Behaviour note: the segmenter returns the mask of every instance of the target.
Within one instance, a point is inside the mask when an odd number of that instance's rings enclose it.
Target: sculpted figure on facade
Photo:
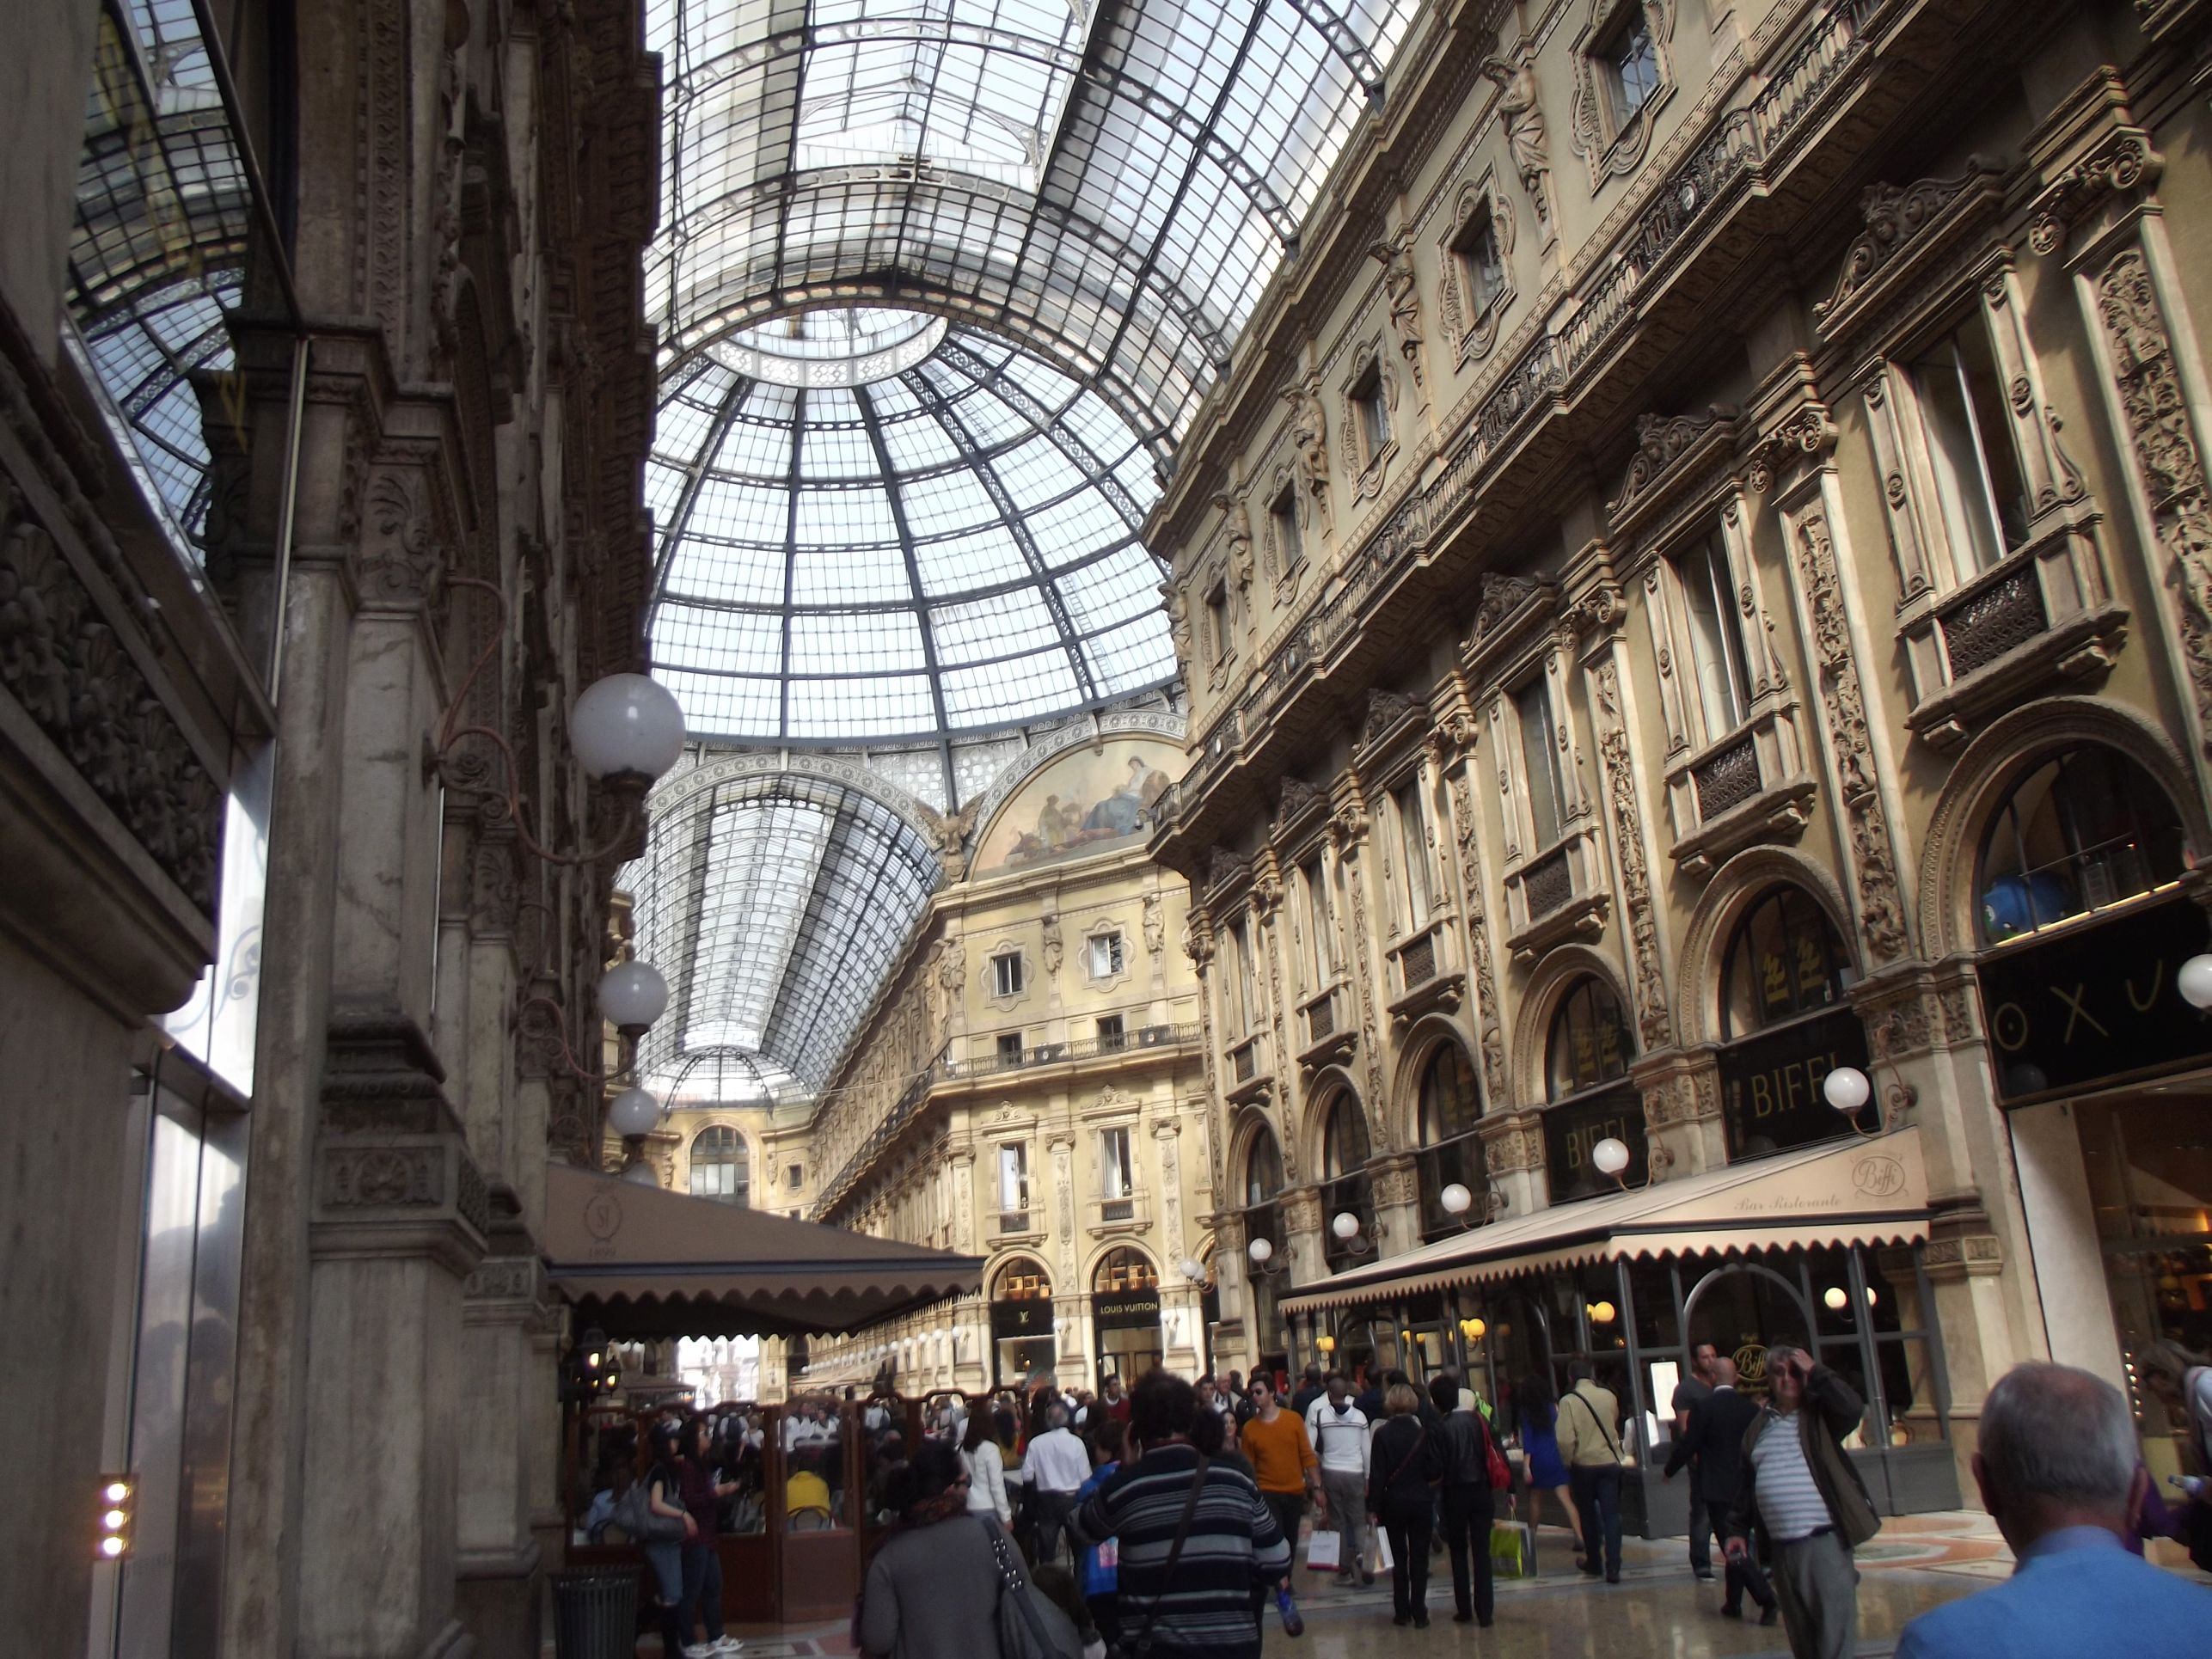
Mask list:
[[[1412,252],[1412,235],[1408,230],[1388,240],[1371,243],[1369,254],[1384,266],[1384,286],[1392,332],[1398,343],[1400,356],[1408,364],[1417,388],[1423,384],[1421,310],[1418,279]]]
[[[1297,487],[1296,501],[1302,524],[1310,527],[1317,523],[1325,530],[1331,524],[1326,415],[1321,399],[1312,383],[1295,383],[1282,394],[1290,410],[1290,438]]]
[[[1498,107],[1513,165],[1540,223],[1548,223],[1547,179],[1549,168],[1547,139],[1533,66],[1525,59],[1512,63],[1494,55],[1483,62],[1480,72],[1498,88]]]
[[[1254,542],[1247,505],[1241,496],[1224,493],[1214,495],[1210,501],[1224,517],[1230,579],[1241,594],[1248,593],[1255,573]]]

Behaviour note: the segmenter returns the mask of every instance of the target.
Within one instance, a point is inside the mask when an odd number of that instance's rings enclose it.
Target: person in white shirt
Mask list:
[[[1331,1372],[1325,1380],[1325,1393],[1313,1401],[1307,1412],[1308,1432],[1320,1459],[1321,1483],[1329,1515],[1341,1540],[1338,1583],[1351,1584],[1356,1571],[1360,1582],[1372,1584],[1373,1574],[1365,1559],[1366,1486],[1369,1456],[1369,1427],[1366,1415],[1352,1404],[1349,1388],[1341,1374]]]
[[[1048,1431],[1032,1439],[1025,1452],[1024,1466],[1037,1523],[1037,1564],[1051,1563],[1067,1518],[1075,1507],[1075,1494],[1090,1477],[1090,1458],[1081,1442],[1068,1429],[1069,1413],[1064,1405],[1055,1404],[1047,1410]]]
[[[968,1508],[969,1513],[994,1515],[1002,1527],[1012,1524],[1012,1509],[1005,1479],[1003,1451],[996,1436],[994,1414],[986,1408],[968,1416],[959,1455],[969,1477]]]

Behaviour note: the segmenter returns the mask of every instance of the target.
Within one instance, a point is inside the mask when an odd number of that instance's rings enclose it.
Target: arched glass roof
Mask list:
[[[925,837],[879,798],[829,779],[781,771],[707,781],[679,777],[652,806],[645,854],[622,871],[617,884],[634,894],[636,954],[660,969],[671,986],[670,1007],[639,1043],[635,1070],[646,1085],[665,1097],[689,1095],[689,1072],[733,1055],[754,1057],[753,1074],[773,1089],[788,1074],[810,1092],[821,1088],[909,938],[941,869]]]
[[[916,311],[847,308],[812,312],[719,339],[666,377],[646,491],[661,536],[649,630],[657,676],[678,696],[694,735],[744,742],[843,744],[943,737],[1100,707],[1173,680],[1176,664],[1157,590],[1164,572],[1138,536],[1159,488],[1145,447],[1101,397],[1003,340]]]

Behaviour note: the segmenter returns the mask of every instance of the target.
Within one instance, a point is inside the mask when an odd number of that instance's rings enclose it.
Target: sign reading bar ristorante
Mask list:
[[[2004,947],[1984,959],[1978,970],[1983,1012],[2000,1097],[2009,1104],[2064,1092],[2081,1092],[2212,1060],[2212,1017],[2189,1006],[2179,995],[2175,978],[2182,962],[2206,951],[2212,927],[2203,909],[2190,899],[2176,899],[2099,921],[2062,928],[2049,939]]]

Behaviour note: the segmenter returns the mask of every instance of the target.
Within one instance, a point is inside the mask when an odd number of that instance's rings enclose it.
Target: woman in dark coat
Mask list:
[[[1434,1489],[1443,1473],[1443,1448],[1419,1417],[1420,1397],[1409,1382],[1393,1383],[1383,1396],[1386,1418],[1371,1442],[1367,1500],[1370,1515],[1387,1535],[1393,1557],[1394,1624],[1426,1629],[1429,1622],[1425,1604]]]

